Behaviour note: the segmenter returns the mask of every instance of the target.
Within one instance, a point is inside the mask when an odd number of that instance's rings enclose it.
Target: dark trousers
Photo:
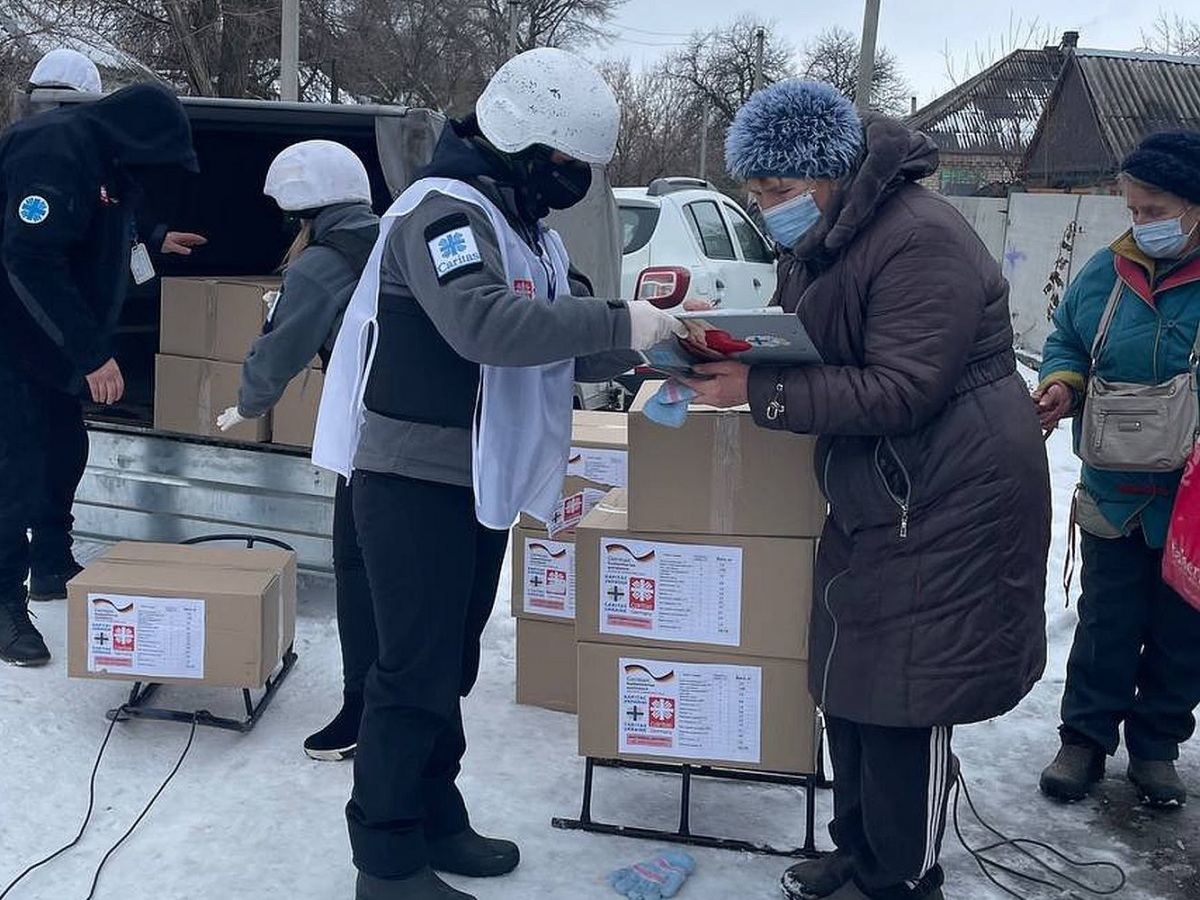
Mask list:
[[[1111,755],[1119,745],[1118,728],[1123,721],[1127,750],[1132,756],[1152,760],[1176,760],[1179,746],[1191,736],[1195,727],[1193,712],[1200,700],[1200,614],[1164,583],[1161,574],[1162,550],[1148,547],[1140,530],[1131,535],[1110,540],[1082,532],[1081,596],[1078,605],[1079,618],[1069,659],[1061,711],[1063,724],[1098,744]]]
[[[0,602],[23,602],[31,558],[28,529],[47,524],[47,542],[36,542],[34,563],[59,564],[70,559],[71,504],[87,458],[87,438],[79,399],[33,384],[0,362]]]
[[[829,831],[838,849],[852,856],[856,882],[870,897],[885,900],[912,896],[915,883],[940,884],[942,871],[937,865],[946,819],[947,798],[953,781],[950,727],[898,728],[861,724],[826,715],[825,723],[833,772],[834,816]]]
[[[339,476],[335,492],[333,526],[333,558],[336,586],[336,614],[342,662],[344,692],[362,694],[368,671],[378,657],[378,643],[375,626],[375,616],[367,574],[354,522],[352,487]]]
[[[354,516],[374,603],[379,655],[366,680],[365,706],[356,754],[354,790],[346,811],[355,866],[372,877],[399,878],[427,864],[427,841],[450,836],[470,827],[466,808],[455,782],[466,746],[459,704],[475,683],[480,663],[480,637],[493,606],[508,535],[477,524],[472,489],[367,472],[355,472],[352,480]]]

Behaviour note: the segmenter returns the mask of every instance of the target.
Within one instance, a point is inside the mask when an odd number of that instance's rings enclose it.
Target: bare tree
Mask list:
[[[828,82],[849,99],[856,100],[860,53],[859,40],[846,29],[835,26],[822,31],[805,49],[801,64],[801,71],[805,77]],[[893,54],[884,47],[876,52],[871,83],[871,94],[868,105],[871,109],[894,115],[903,115],[907,110],[906,103],[911,91]]]
[[[1186,19],[1181,15],[1169,16],[1166,12],[1160,11],[1149,31],[1142,29],[1141,34],[1143,45],[1140,49],[1144,51],[1179,56],[1191,56],[1200,55],[1200,23],[1193,19]]]
[[[1020,49],[1033,49],[1054,44],[1059,31],[1050,24],[1042,24],[1037,16],[1029,22],[1010,13],[1008,28],[1001,34],[989,37],[983,45],[977,43],[971,50],[957,57],[947,41],[944,45],[942,53],[945,73],[952,85],[957,85],[979,73],[1001,59]]]

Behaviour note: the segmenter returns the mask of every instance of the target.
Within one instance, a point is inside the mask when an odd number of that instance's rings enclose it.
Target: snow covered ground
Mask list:
[[[327,580],[304,579],[297,629],[298,665],[257,728],[245,737],[202,727],[176,778],[102,874],[96,897],[129,900],[351,900],[354,878],[342,814],[352,778],[352,765],[310,762],[300,750],[301,741],[336,709],[340,686],[332,591]],[[1072,856],[1115,861],[1128,872],[1127,900],[1181,900],[1200,897],[1200,743],[1184,746],[1179,770],[1197,802],[1181,811],[1151,812],[1134,805],[1122,750],[1109,766],[1109,777],[1092,798],[1074,806],[1057,805],[1038,795],[1037,775],[1057,750],[1057,709],[1075,617],[1064,605],[1061,587],[1065,520],[1078,467],[1062,429],[1049,440],[1055,495],[1055,533],[1046,603],[1052,652],[1045,677],[1018,709],[998,721],[957,729],[955,743],[972,796],[984,817],[1006,834],[1048,841]],[[485,640],[485,669],[465,713],[470,746],[461,783],[479,830],[518,840],[524,861],[513,875],[490,881],[452,880],[486,900],[616,898],[604,880],[608,871],[649,855],[662,844],[551,829],[550,817],[578,815],[583,764],[575,755],[575,718],[513,704],[514,624],[508,613],[508,571]],[[43,669],[0,668],[0,890],[27,865],[72,839],[86,810],[88,776],[108,723],[102,713],[125,698],[117,683],[69,680],[65,676],[65,603],[36,604],[38,622],[56,659]],[[94,820],[78,846],[25,879],[5,900],[83,900],[93,872],[106,849],[127,829],[177,758],[188,737],[188,725],[133,721],[116,727],[99,772]],[[693,829],[790,846],[802,841],[803,797],[795,789],[697,781],[694,785]],[[679,895],[686,900],[775,899],[785,859],[714,850],[694,850],[698,867]],[[643,773],[600,771],[593,813],[602,820],[671,828],[675,824],[676,779]],[[991,900],[1005,896],[988,884],[950,831],[943,848],[950,900]],[[161,700],[236,715],[229,693],[176,689]],[[818,792],[818,846],[827,847],[828,791]],[[1020,896],[1045,897],[1065,895],[1018,886]],[[976,846],[988,838],[975,827],[966,832]],[[1093,872],[1090,877],[1111,885],[1111,873]]]

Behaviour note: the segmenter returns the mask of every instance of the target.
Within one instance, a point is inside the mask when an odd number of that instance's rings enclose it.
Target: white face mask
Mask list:
[[[1148,256],[1152,258],[1166,259],[1177,258],[1182,254],[1196,229],[1196,224],[1185,234],[1182,228],[1182,218],[1189,210],[1185,210],[1178,217],[1133,225],[1133,236],[1139,248]]]

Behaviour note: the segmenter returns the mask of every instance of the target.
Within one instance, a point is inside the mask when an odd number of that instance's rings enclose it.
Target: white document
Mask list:
[[[579,476],[599,484],[614,487],[627,487],[627,450],[609,450],[577,447],[571,446],[567,471],[568,476]]]
[[[525,612],[560,617],[573,620],[575,616],[575,545],[539,537],[525,537],[523,608]]]
[[[89,593],[87,600],[88,671],[116,673],[148,677],[202,679],[204,675],[205,605],[203,600]]]
[[[742,576],[742,548],[638,541],[622,537],[602,536],[600,546],[600,633],[735,646],[740,644]]]
[[[552,511],[547,527],[550,536],[554,538],[561,533],[575,528],[584,517],[601,502],[607,492],[598,489],[586,488],[582,491],[573,493],[562,498]]]
[[[749,666],[676,663],[621,657],[619,689],[619,752],[746,763],[761,763],[762,668]]]

